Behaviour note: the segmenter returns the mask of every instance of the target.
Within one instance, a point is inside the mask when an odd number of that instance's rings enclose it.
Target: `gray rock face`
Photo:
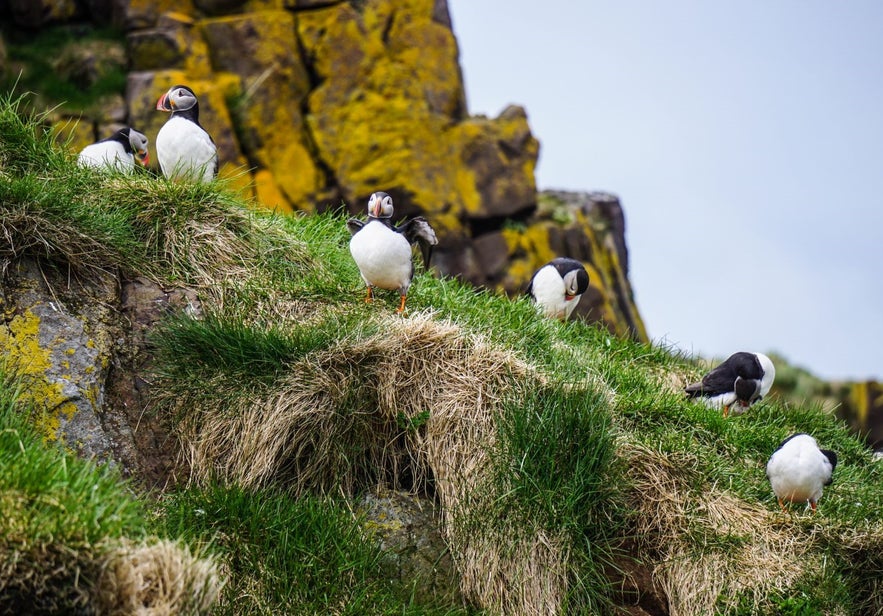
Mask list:
[[[358,505],[359,512],[365,514],[365,529],[379,539],[382,548],[392,554],[393,558],[383,565],[388,578],[399,580],[404,586],[412,588],[417,600],[437,599],[449,603],[462,603],[463,599],[459,589],[459,579],[448,549],[442,535],[435,506],[430,500],[403,492],[380,489],[376,492],[363,496]]]
[[[105,393],[104,386],[113,349],[112,316],[107,307],[115,301],[116,289],[115,280],[108,279],[97,285],[82,286],[65,281],[64,275],[30,259],[15,264],[7,274],[7,283],[2,301],[4,319],[0,324],[0,341],[7,357],[28,385],[26,396],[35,408],[36,422],[45,439],[60,441],[89,457],[111,460],[114,444],[102,427]]]
[[[165,289],[144,278],[121,282],[113,275],[86,283],[32,259],[23,259],[8,266],[0,294],[0,348],[16,373],[25,380],[24,401],[34,406],[36,427],[47,441],[58,441],[82,455],[118,464],[125,474],[134,476],[147,487],[161,487],[174,479],[176,445],[160,419],[150,413],[149,378],[152,356],[149,350],[148,333],[163,316],[174,310],[200,315],[200,304],[193,290]]]

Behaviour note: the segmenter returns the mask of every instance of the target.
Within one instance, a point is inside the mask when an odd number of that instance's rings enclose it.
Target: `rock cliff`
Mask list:
[[[613,195],[538,193],[533,175],[540,147],[523,108],[511,105],[494,118],[469,115],[460,67],[458,47],[445,0],[405,0],[393,3],[376,0],[88,0],[0,0],[0,13],[17,26],[5,31],[11,45],[7,74],[26,68],[14,57],[21,30],[67,29],[77,34],[60,52],[53,68],[85,89],[114,67],[127,67],[125,91],[78,110],[62,107],[53,115],[56,127],[75,149],[128,123],[153,138],[167,117],[154,109],[158,96],[174,83],[188,83],[200,97],[201,121],[219,145],[223,178],[263,206],[282,212],[321,211],[343,207],[361,214],[369,194],[380,188],[394,196],[398,216],[426,215],[439,231],[441,241],[435,262],[438,272],[512,294],[523,291],[533,270],[555,256],[570,256],[586,262],[593,286],[579,306],[579,314],[602,322],[613,332],[647,339],[629,284],[622,209]],[[124,33],[124,40],[96,45],[85,40],[90,28],[112,23]]]

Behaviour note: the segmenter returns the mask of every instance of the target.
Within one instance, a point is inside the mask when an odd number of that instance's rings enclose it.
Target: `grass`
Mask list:
[[[144,585],[125,584],[135,570],[170,588],[178,586],[181,592],[173,597],[167,594],[164,601],[153,601],[157,608],[203,614],[217,592],[217,579],[212,562],[194,556],[184,545],[150,536],[151,528],[144,501],[135,496],[114,466],[84,460],[60,447],[44,443],[29,420],[30,409],[19,402],[21,384],[4,369],[0,373],[0,465],[5,470],[0,476],[0,607],[6,613],[77,613],[83,610],[111,611],[140,603]],[[166,557],[160,568],[151,557],[157,553]]]
[[[76,70],[58,70],[67,62],[73,68],[74,49],[85,44],[115,44],[123,51],[125,44],[125,33],[109,28],[99,29],[83,27],[57,26],[50,28],[42,28],[36,33],[20,28],[4,28],[3,33],[7,46],[8,62],[13,66],[22,65],[22,74],[7,74],[0,84],[0,91],[36,92],[41,94],[34,106],[51,106],[60,105],[68,112],[78,112],[89,111],[93,105],[103,97],[116,94],[121,95],[126,91],[127,69],[124,53],[117,61],[109,60],[106,53],[99,53],[94,64],[98,69],[93,81],[86,83],[78,79]]]
[[[18,507],[37,502],[44,518],[12,518],[29,543],[49,536],[67,546],[103,546],[107,537],[144,538],[144,503],[156,514],[153,530],[219,562],[226,575],[218,613],[459,614],[463,606],[419,602],[406,585],[377,575],[387,558],[346,503],[380,484],[432,499],[442,512],[439,523],[461,577],[460,587],[471,609],[493,613],[611,613],[617,604],[623,559],[637,560],[659,586],[673,612],[688,614],[810,613],[881,614],[883,469],[848,429],[815,400],[825,392],[796,372],[783,371],[783,387],[742,416],[727,418],[685,398],[682,388],[701,368],[676,350],[617,338],[594,324],[543,319],[525,298],[511,299],[421,270],[413,281],[405,317],[394,315],[398,295],[382,292],[371,306],[362,302],[364,287],[347,249],[348,235],[342,215],[280,216],[253,212],[220,183],[193,186],[144,175],[101,174],[77,168],[41,128],[40,116],[22,116],[20,98],[0,99],[0,231],[10,241],[0,248],[0,259],[38,258],[83,278],[146,276],[164,286],[188,286],[197,292],[199,304],[163,320],[149,339],[153,363],[150,406],[181,441],[190,485],[162,498],[137,499],[113,471],[88,465],[28,437],[27,426],[11,423],[1,434],[10,484],[1,497]],[[796,507],[780,513],[765,475],[765,461],[786,435],[808,431],[841,459],[814,517]],[[23,447],[34,459],[21,468]],[[58,512],[84,510],[68,520]]]
[[[621,536],[628,519],[621,499],[623,487],[615,462],[615,437],[612,427],[612,418],[603,395],[590,390],[554,387],[545,389],[526,391],[507,403],[498,423],[500,448],[495,455],[494,492],[499,495],[489,509],[476,517],[478,524],[487,523],[488,519],[514,517],[513,526],[525,528],[537,523],[550,533],[563,532],[572,548],[573,564],[567,574],[570,590],[562,606],[565,612],[598,613],[611,607],[609,583],[605,571],[614,563],[616,539]]]
[[[313,497],[293,498],[289,495],[271,490],[252,492],[233,486],[214,485],[204,489],[181,491],[163,502],[163,522],[171,535],[183,534],[195,542],[210,542],[229,568],[231,580],[216,613],[235,615],[278,613],[359,615],[364,614],[437,615],[467,614],[464,609],[415,603],[409,589],[382,576],[384,560],[390,558],[366,532],[362,523],[342,501]]]

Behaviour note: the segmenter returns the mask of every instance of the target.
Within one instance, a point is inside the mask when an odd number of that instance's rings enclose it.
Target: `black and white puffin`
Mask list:
[[[589,285],[589,276],[582,263],[574,259],[561,257],[554,259],[537,270],[532,277],[526,291],[543,311],[546,316],[566,320],[571,314]]]
[[[125,172],[130,172],[134,170],[136,160],[143,165],[149,164],[148,140],[145,135],[129,127],[125,127],[117,131],[109,137],[86,146],[78,153],[78,164],[85,167],[92,167],[98,169],[113,169]]]
[[[423,258],[424,266],[428,267],[433,247],[439,242],[434,231],[424,217],[415,217],[395,227],[391,220],[394,211],[393,198],[388,194],[379,190],[371,195],[368,202],[368,221],[351,218],[346,223],[352,236],[349,244],[351,253],[367,286],[366,302],[373,301],[373,287],[389,290],[397,290],[400,295],[400,304],[397,312],[402,313],[405,308],[407,294],[413,275],[412,244],[419,244]]]
[[[795,503],[808,502],[811,508],[815,512],[824,487],[831,484],[833,480],[833,472],[837,464],[837,455],[834,451],[820,449],[815,439],[810,435],[803,433],[797,433],[784,440],[770,458],[766,466],[766,473],[781,508],[785,511],[784,501]]]
[[[737,352],[706,374],[701,381],[687,386],[685,390],[688,397],[701,399],[710,408],[723,408],[724,418],[732,411],[734,415],[744,413],[747,408],[767,395],[775,378],[775,368],[771,360],[763,353]]]
[[[217,148],[212,138],[199,123],[199,109],[197,97],[191,89],[184,85],[176,85],[170,89],[157,100],[156,110],[170,112],[171,116],[157,133],[156,144],[157,159],[165,178],[207,182],[214,180],[218,170],[218,155]]]

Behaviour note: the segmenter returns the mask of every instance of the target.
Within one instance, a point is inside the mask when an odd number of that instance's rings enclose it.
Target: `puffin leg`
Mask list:
[[[371,303],[373,300],[373,287],[369,285],[368,285],[365,299],[365,303]]]
[[[782,499],[783,498],[778,498],[778,503],[782,511],[782,512],[786,512],[786,508]]]
[[[407,295],[403,293],[400,297],[400,305],[396,312],[400,314],[403,313],[405,309],[406,299]]]
[[[810,501],[811,512],[814,514],[816,513],[817,509],[817,503],[814,501]]]
[[[729,405],[724,405],[723,410],[723,417],[726,418],[728,417],[729,411]]]

